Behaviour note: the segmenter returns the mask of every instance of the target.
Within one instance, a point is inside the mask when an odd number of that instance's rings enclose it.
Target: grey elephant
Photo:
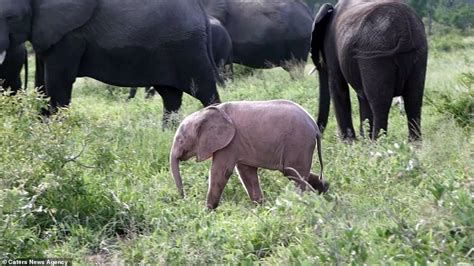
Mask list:
[[[180,193],[184,198],[184,193],[181,176],[179,170],[179,162],[196,156],[198,162],[205,160],[212,157],[212,162],[207,200],[207,208],[212,209],[217,207],[226,184],[235,166],[251,200],[258,203],[262,202],[263,198],[257,173],[258,168],[262,168],[281,171],[285,176],[297,175],[296,184],[303,190],[310,187],[322,193],[327,191],[328,185],[323,178],[323,167],[320,134],[318,127],[312,117],[300,106],[290,101],[281,100],[271,101],[239,102],[230,102],[208,107],[185,118],[180,125],[175,136],[170,155],[171,170]],[[320,170],[319,176],[311,173],[313,152],[317,143]]]
[[[16,94],[22,87],[22,83],[20,75],[24,64],[25,68],[25,86],[26,88],[28,77],[28,63],[27,52],[24,44],[22,44],[12,47],[3,53],[3,55],[0,54],[0,82],[0,87],[3,87],[5,89],[10,89],[12,94]]]
[[[219,70],[219,74],[221,75],[221,80],[225,80],[232,75],[233,51],[232,40],[228,32],[219,20],[211,16],[208,16],[212,34],[212,52],[214,60]],[[227,71],[226,66],[230,66]]]
[[[206,11],[221,22],[230,34],[233,46],[233,62],[254,68],[269,68],[280,65],[288,71],[292,62],[298,63],[306,62],[309,52],[313,17],[308,7],[304,1],[300,0],[277,1],[271,0],[248,1],[238,0],[204,0]]]
[[[216,86],[217,67],[212,59],[210,40],[210,28],[206,13],[201,2],[184,0],[162,1],[143,0],[140,5],[134,0],[83,0],[79,1],[67,0],[0,0],[0,54],[11,47],[30,40],[37,55],[37,75],[36,86],[45,86],[46,95],[50,97],[51,111],[70,103],[72,87],[76,77],[91,77],[109,84],[119,86],[156,86],[164,100],[166,113],[178,110],[181,104],[181,96],[184,91],[200,100],[202,104],[206,106],[220,101]]]
[[[417,140],[421,138],[421,113],[427,62],[427,42],[423,23],[418,15],[406,4],[399,2],[384,1],[340,0],[335,7],[329,4],[324,4],[320,9],[315,19],[311,45],[313,61],[319,71],[320,97],[319,113],[317,122],[322,131],[326,127],[329,111],[330,95],[334,104],[335,112],[341,135],[345,139],[355,139],[355,133],[351,117],[351,107],[348,83],[354,88],[357,94],[360,108],[361,134],[363,134],[362,121],[369,120],[371,138],[376,140],[381,130],[387,131],[389,112],[393,96],[402,96],[405,103],[405,109],[408,121],[409,140]]]
[[[220,77],[218,80],[224,85],[225,80],[232,76],[233,69],[232,68],[233,59],[232,56],[232,41],[227,31],[219,21],[211,16],[208,16],[210,27],[211,27],[212,51],[213,58],[215,63],[218,68],[218,73]],[[156,90],[152,87],[148,87],[144,89],[146,93],[146,98],[150,98],[156,94]],[[137,92],[137,88],[133,86],[130,90],[128,99],[134,98]]]

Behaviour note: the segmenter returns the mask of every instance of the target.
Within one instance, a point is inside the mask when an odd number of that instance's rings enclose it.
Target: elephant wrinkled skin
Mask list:
[[[227,31],[219,21],[211,16],[208,16],[209,21],[211,30],[212,42],[212,52],[213,58],[215,63],[218,68],[219,80],[221,85],[224,85],[225,80],[231,76],[233,71],[232,66],[233,59],[232,58],[232,41]],[[153,96],[158,92],[160,95],[164,93],[160,88],[157,89],[149,87],[145,89],[146,93],[146,98],[149,98]],[[128,98],[131,99],[135,97],[138,88],[131,88],[130,93]],[[181,98],[173,100],[177,102],[181,101]],[[168,102],[163,103],[165,106],[169,104]],[[171,101],[168,96],[167,101]],[[164,121],[166,125],[167,121]]]
[[[180,193],[184,198],[184,193],[181,176],[179,170],[179,162],[196,156],[198,162],[212,157],[207,205],[208,209],[215,209],[218,205],[225,186],[235,166],[250,198],[254,202],[260,203],[264,198],[261,190],[257,173],[258,168],[262,168],[281,171],[285,176],[300,175],[303,179],[295,179],[298,186],[303,190],[307,189],[308,184],[320,193],[327,191],[328,185],[323,178],[323,167],[321,151],[320,132],[313,118],[300,106],[290,101],[280,100],[272,101],[240,102],[230,102],[208,107],[185,118],[179,127],[175,136],[170,155],[171,170]],[[321,170],[319,175],[311,174],[312,156],[317,143],[318,155]]]
[[[283,1],[267,0],[252,1],[240,0],[204,0],[205,8],[208,14],[216,18],[222,23],[229,33],[233,43],[233,59],[235,63],[254,68],[271,68],[280,65],[288,71],[291,63],[297,63],[306,62],[309,51],[313,18],[311,12],[305,2],[301,0],[287,0]]]
[[[319,71],[320,89],[320,102],[318,120],[319,127],[323,130],[326,126],[329,112],[330,96],[332,99],[341,135],[345,139],[355,139],[355,133],[351,117],[351,108],[348,83],[356,90],[360,108],[361,134],[364,134],[362,124],[363,120],[369,120],[371,138],[376,139],[381,130],[387,131],[389,111],[393,97],[402,96],[405,103],[405,110],[407,116],[410,140],[417,140],[421,138],[421,111],[427,62],[427,41],[423,24],[419,16],[406,3],[386,1],[340,0],[335,7],[324,3],[316,16],[314,24],[311,45],[312,58],[314,63]]]
[[[159,87],[165,92],[163,98],[166,103],[167,98],[178,99],[185,92],[200,100],[204,106],[220,102],[216,87],[217,68],[212,59],[210,40],[210,27],[202,2],[185,0],[161,1],[144,0],[140,5],[134,0],[0,0],[0,53],[8,48],[30,40],[37,55],[37,63],[36,88],[44,85],[46,93],[50,98],[51,112],[70,103],[72,87],[76,77],[90,77],[112,85],[124,87],[147,86]],[[177,111],[181,105],[181,100],[165,105],[165,112]]]

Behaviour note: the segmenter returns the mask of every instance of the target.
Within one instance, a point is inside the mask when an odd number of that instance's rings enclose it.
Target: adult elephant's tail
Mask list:
[[[28,86],[28,52],[26,48],[25,47],[25,51],[24,66],[25,68],[24,73],[25,77],[24,75],[24,89],[26,90]]]
[[[318,70],[319,76],[319,86],[320,90],[319,101],[319,110],[317,124],[321,132],[322,133],[327,125],[330,105],[330,99],[327,64],[323,55],[324,51],[324,40],[331,16],[332,17],[334,9],[331,4],[323,4],[315,17],[311,41],[311,56],[316,69]]]
[[[326,127],[328,120],[329,113],[330,107],[330,96],[328,78],[328,72],[326,67],[322,67],[324,68],[319,69],[318,74],[319,72],[319,89],[320,93],[319,98],[319,109],[317,121],[317,124],[321,132],[322,133],[323,133]]]

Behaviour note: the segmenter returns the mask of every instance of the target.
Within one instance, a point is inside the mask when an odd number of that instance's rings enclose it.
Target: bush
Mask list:
[[[460,91],[455,96],[451,96],[452,94],[443,93],[439,93],[436,102],[429,98],[427,98],[428,102],[434,106],[437,110],[440,113],[448,115],[453,118],[460,127],[465,128],[469,131],[471,130],[473,125],[474,119],[474,73],[462,73],[459,78]]]
[[[46,242],[59,243],[71,238],[76,239],[78,247],[87,244],[92,251],[98,252],[101,241],[105,238],[118,235],[125,236],[136,233],[143,229],[141,213],[136,208],[121,201],[114,191],[107,188],[107,182],[102,178],[87,178],[92,174],[111,167],[114,162],[110,158],[116,156],[102,143],[93,143],[90,131],[101,131],[92,125],[88,119],[79,115],[72,115],[66,110],[61,110],[58,114],[46,119],[39,116],[39,109],[46,107],[44,99],[33,92],[21,92],[16,96],[0,95],[0,124],[4,125],[0,133],[0,175],[0,201],[2,205],[0,213],[0,227],[4,231],[0,241],[0,258],[9,258],[30,256],[41,257],[46,249]],[[90,145],[93,149],[97,146],[104,147],[104,151],[96,151],[97,157],[89,163],[83,163],[83,157]]]
[[[450,26],[454,26],[455,27],[463,30],[474,27],[474,6],[470,3],[462,1],[440,1],[435,11],[435,19],[440,22]]]
[[[467,48],[466,47],[466,45],[462,38],[459,34],[455,34],[451,33],[446,34],[440,33],[430,38],[429,43],[430,41],[430,48],[437,51],[447,52],[454,51]]]
[[[262,70],[258,69],[251,68],[243,65],[237,64],[233,64],[233,70],[234,68],[233,77],[236,78],[243,78],[251,76],[260,74]]]

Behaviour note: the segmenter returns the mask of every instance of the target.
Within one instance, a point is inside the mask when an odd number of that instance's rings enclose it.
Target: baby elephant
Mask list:
[[[207,199],[207,207],[214,210],[218,205],[225,186],[235,166],[251,200],[258,203],[262,202],[263,197],[257,173],[258,167],[280,171],[286,176],[293,179],[302,190],[306,189],[308,185],[322,193],[327,191],[328,185],[323,179],[323,165],[321,151],[320,131],[312,117],[300,106],[290,101],[282,100],[273,101],[239,102],[230,102],[208,107],[185,118],[177,130],[170,155],[171,170],[180,194],[184,197],[181,175],[179,171],[179,162],[184,161],[196,156],[198,162],[208,159],[212,156],[212,165],[210,173],[210,181]],[[319,176],[310,172],[313,153],[316,143],[318,144],[318,153],[321,170]],[[293,178],[296,174],[300,178]]]

